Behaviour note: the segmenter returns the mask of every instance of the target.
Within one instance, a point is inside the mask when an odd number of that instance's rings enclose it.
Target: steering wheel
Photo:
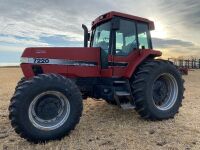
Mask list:
[[[109,38],[105,37],[104,36],[103,41],[105,41],[107,44],[109,42]]]

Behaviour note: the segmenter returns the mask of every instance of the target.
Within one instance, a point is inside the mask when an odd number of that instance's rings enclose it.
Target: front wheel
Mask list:
[[[180,107],[182,102],[184,89],[183,86],[183,80],[180,73],[179,72],[174,65],[169,62],[170,61],[160,60],[149,60],[140,65],[132,79],[132,90],[136,106],[136,111],[144,118],[150,119],[153,120],[159,120],[171,118],[178,112],[179,107]]]
[[[24,82],[19,86],[18,86],[12,99],[9,108],[10,113],[9,116],[12,125],[17,133],[22,137],[30,141],[36,142],[42,142],[56,139],[60,139],[74,129],[79,120],[81,116],[83,107],[81,94],[79,90],[75,84],[71,80],[64,77],[60,75],[52,74],[43,74],[34,77],[31,79]]]

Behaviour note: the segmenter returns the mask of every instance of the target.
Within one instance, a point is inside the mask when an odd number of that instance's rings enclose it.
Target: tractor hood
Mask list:
[[[26,48],[23,53],[21,59],[21,63],[38,64],[50,64],[69,65],[98,65],[100,62],[100,48],[81,48],[75,47],[77,48],[71,47],[36,47],[34,48]]]

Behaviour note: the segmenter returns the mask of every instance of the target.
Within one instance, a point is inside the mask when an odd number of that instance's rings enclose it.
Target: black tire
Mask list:
[[[162,60],[147,60],[139,66],[134,75],[132,78],[131,86],[134,99],[135,100],[136,110],[140,115],[141,117],[152,120],[160,120],[164,119],[173,118],[178,111],[181,105],[183,97],[184,90],[183,83],[184,82],[180,73],[173,64],[168,61]],[[154,90],[153,88],[157,81],[162,79],[159,78],[161,78],[166,82],[172,80],[174,84],[169,84],[167,85],[169,86],[173,85],[174,91],[178,91],[176,92],[172,92],[169,94],[170,88],[165,85],[166,86],[168,90],[163,93],[167,93],[164,98],[159,97],[159,98],[155,97],[158,95]],[[160,86],[157,90],[162,92]],[[158,103],[155,99],[159,99]],[[160,94],[159,96],[163,94],[158,93]],[[166,103],[165,101],[166,98]],[[162,101],[159,100],[164,100]]]
[[[35,143],[44,142],[50,140],[60,139],[66,135],[72,130],[74,129],[76,125],[79,121],[82,114],[83,106],[81,94],[78,88],[71,80],[64,77],[60,75],[54,74],[42,74],[37,76],[36,76],[31,79],[24,82],[17,88],[15,93],[12,98],[9,108],[9,119],[11,120],[11,124],[15,130],[21,137],[26,139]],[[63,114],[63,116],[68,116],[64,122],[61,117],[62,124],[56,128],[51,130],[51,125],[46,131],[45,128],[40,128],[34,125],[32,117],[32,109],[29,108],[35,108],[39,109],[40,105],[38,104],[32,105],[33,100],[41,93],[45,93],[47,91],[55,91],[60,94],[65,98],[67,98],[68,102],[69,111],[68,115]],[[63,100],[64,99],[59,97],[57,98],[59,101],[59,98]],[[43,98],[40,103],[42,103],[43,99],[46,100]],[[51,104],[50,102],[46,101],[47,102]],[[57,106],[57,102],[55,105]],[[67,110],[64,106],[65,110]],[[49,124],[45,122],[46,124]],[[44,108],[45,108],[41,105]]]
[[[26,78],[24,77],[23,76],[17,84],[15,88],[15,90],[24,82],[26,81]]]

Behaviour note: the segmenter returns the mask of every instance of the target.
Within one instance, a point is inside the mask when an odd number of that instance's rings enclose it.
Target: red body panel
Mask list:
[[[100,48],[91,48],[73,47],[35,47],[31,48],[26,48],[23,54],[22,53],[22,57],[30,57],[44,58],[48,57],[49,58],[64,59],[77,60],[90,61],[97,61],[99,64],[99,59]]]
[[[159,51],[152,50],[148,49],[150,50],[136,50],[132,52],[127,56],[114,56],[114,62],[126,62],[128,63],[127,67],[114,67],[113,71],[113,75],[118,77],[121,76],[125,77],[126,78],[131,78],[132,75],[136,69],[139,64],[145,59],[149,56],[152,55],[150,56],[156,57],[161,56],[162,53]]]
[[[36,48],[27,48],[22,55],[22,57],[29,58],[46,58],[55,59],[70,60],[89,61],[96,62],[97,66],[78,66],[60,65],[62,64],[57,65],[45,64],[40,64],[40,65],[45,73],[56,73],[61,74],[65,76],[76,77],[89,77],[100,76],[100,49],[98,48],[82,48],[58,47],[38,47]],[[34,64],[27,63],[23,63],[22,65],[21,63],[22,70],[26,78],[30,78],[35,75],[34,74],[32,70],[32,65]]]
[[[89,61],[96,62],[96,66],[79,66],[56,64],[39,64],[41,66],[44,73],[56,73],[61,74],[67,77],[121,77],[130,78],[139,64],[146,58],[150,55],[156,56],[160,56],[162,52],[151,50],[135,50],[127,56],[115,56],[109,55],[108,60],[108,61],[116,63],[124,62],[129,64],[126,66],[121,67],[117,66],[109,66],[108,69],[101,69],[100,62],[100,49],[98,48],[55,48],[40,47],[36,48],[27,48],[22,55],[22,57],[29,58],[40,58],[59,59],[66,60],[85,61]],[[21,66],[23,73],[26,78],[30,78],[34,76],[34,74],[32,68],[33,65],[38,65],[38,64],[26,63],[22,63]]]

